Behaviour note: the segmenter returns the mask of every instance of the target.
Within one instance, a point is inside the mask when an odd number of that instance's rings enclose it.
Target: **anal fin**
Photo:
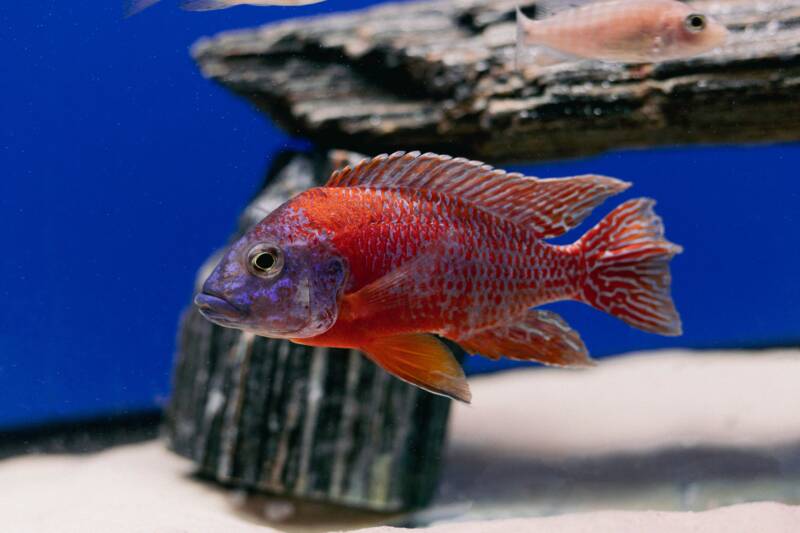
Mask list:
[[[506,357],[519,360],[531,360],[554,366],[589,366],[593,364],[587,350],[578,333],[574,330],[556,313],[542,310],[529,310],[523,321],[514,324],[483,331],[465,339],[458,339],[459,343],[465,350],[491,358]]]
[[[379,338],[360,348],[366,355],[386,371],[403,380],[427,391],[467,403],[471,401],[471,393],[466,378],[460,365],[446,345],[430,334],[408,334]]]

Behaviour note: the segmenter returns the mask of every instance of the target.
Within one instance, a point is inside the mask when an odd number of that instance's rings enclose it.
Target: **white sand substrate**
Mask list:
[[[800,503],[800,349],[747,352],[662,352],[637,354],[601,361],[596,368],[578,371],[542,369],[512,371],[472,379],[473,406],[455,405],[441,491],[434,507],[411,518],[412,523],[433,521],[433,532],[713,532],[800,532],[800,507],[775,502]],[[344,512],[277,498],[251,497],[195,479],[191,464],[165,450],[162,442],[155,441],[82,456],[23,456],[0,462],[0,532],[84,533],[245,532],[346,530],[383,522],[398,523],[398,518],[355,512]],[[369,531],[402,531],[380,526]]]

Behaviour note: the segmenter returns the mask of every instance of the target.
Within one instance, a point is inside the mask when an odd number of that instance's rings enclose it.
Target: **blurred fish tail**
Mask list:
[[[535,27],[537,23],[526,16],[518,6],[516,8],[516,32],[515,55],[515,67],[518,71],[524,64],[524,59],[527,54],[527,46],[531,44],[530,31]]]
[[[181,5],[181,8],[188,11],[207,11],[224,9],[235,5],[237,2],[233,0],[184,0]]]
[[[130,0],[125,3],[125,16],[129,17],[137,14],[149,7],[159,2],[161,0]]]
[[[672,257],[682,251],[681,247],[665,240],[662,221],[653,210],[654,200],[640,198],[628,201],[618,207],[591,229],[576,243],[583,251],[587,267],[587,274],[579,295],[581,300],[622,320],[633,327],[649,332],[672,336],[682,334],[681,321],[670,295],[671,278],[669,264]]]

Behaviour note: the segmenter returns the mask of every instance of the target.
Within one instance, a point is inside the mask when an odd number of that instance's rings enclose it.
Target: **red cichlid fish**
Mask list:
[[[531,20],[517,8],[517,62],[523,56],[525,46],[541,46],[563,55],[615,62],[645,63],[690,57],[707,52],[723,44],[727,38],[728,32],[725,26],[706,15],[677,0],[556,0],[549,3],[555,5],[586,4],[568,9],[556,10],[552,16],[546,16],[540,20]]]
[[[433,333],[452,340],[470,352],[493,358],[505,357],[562,366],[585,366],[592,362],[579,335],[554,313],[531,308],[550,302],[575,299],[607,312],[640,329],[665,335],[681,333],[680,319],[671,300],[669,260],[682,249],[664,239],[661,219],[653,213],[653,200],[637,199],[624,202],[575,243],[563,246],[546,243],[582,222],[601,201],[628,188],[630,184],[613,178],[591,175],[557,179],[541,179],[506,173],[474,161],[438,155],[400,152],[373,158],[334,173],[326,185],[306,191],[282,205],[235,242],[208,279],[194,301],[204,316],[221,325],[310,345],[358,349],[390,373],[423,389],[467,402],[472,398],[462,369],[446,346]]]

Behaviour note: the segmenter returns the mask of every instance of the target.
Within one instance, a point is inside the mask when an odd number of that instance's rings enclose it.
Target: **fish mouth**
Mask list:
[[[201,314],[211,321],[224,326],[229,326],[234,325],[241,320],[245,313],[225,299],[205,292],[196,295],[194,302]]]
[[[293,326],[286,328],[263,326],[265,327],[256,327],[246,322],[247,313],[234,305],[224,298],[207,292],[201,292],[195,296],[194,303],[202,315],[210,321],[220,326],[237,329],[258,335],[273,338],[295,338],[297,333],[303,330],[303,325]]]

